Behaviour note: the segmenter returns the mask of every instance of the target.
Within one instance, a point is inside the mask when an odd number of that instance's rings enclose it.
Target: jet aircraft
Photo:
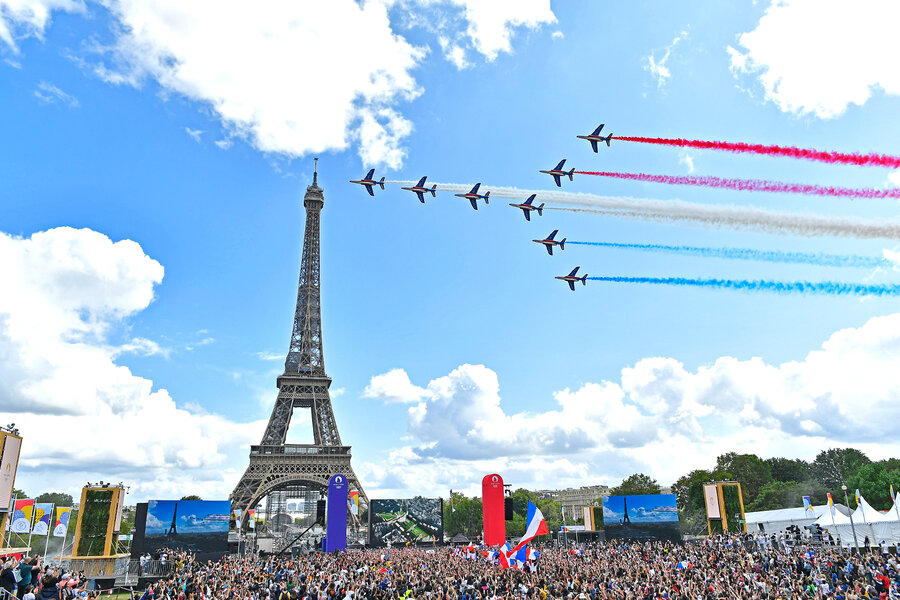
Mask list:
[[[370,169],[366,176],[360,180],[350,180],[350,183],[360,184],[365,186],[370,196],[374,196],[373,186],[379,185],[383,191],[385,178],[383,177],[379,180],[374,180],[373,178],[375,169]]]
[[[553,240],[558,232],[558,230],[553,230],[551,234],[547,238],[543,239],[534,239],[533,242],[538,243],[544,245],[549,255],[553,256],[553,247],[557,245],[560,247],[560,250],[564,250],[564,245],[566,241],[566,238],[564,238],[560,241]]]
[[[537,194],[531,194],[524,203],[510,203],[509,205],[522,210],[527,221],[530,221],[530,211],[537,211],[539,216],[542,216],[542,211],[545,203],[542,203],[538,206],[533,206],[533,202]]]
[[[548,170],[541,170],[540,173],[548,174],[552,176],[557,186],[561,188],[560,177],[564,176],[568,176],[571,182],[573,180],[574,168],[568,171],[562,169],[567,159],[563,159],[554,169]]]
[[[575,289],[575,281],[581,281],[586,286],[586,279],[588,275],[586,274],[581,277],[577,277],[576,274],[580,267],[575,267],[568,275],[564,276],[556,276],[555,279],[566,281],[573,292]]]
[[[434,198],[436,195],[436,183],[430,188],[425,187],[425,182],[428,176],[423,176],[417,184],[411,187],[401,187],[402,190],[407,190],[415,193],[421,203],[425,203],[424,193],[430,192]]]
[[[589,141],[594,152],[598,153],[598,142],[605,142],[609,148],[612,136],[611,133],[605,137],[600,135],[600,132],[604,126],[604,124],[600,124],[590,135],[577,135],[577,139],[584,139]]]
[[[489,200],[490,190],[483,195],[479,195],[478,192],[481,182],[475,184],[475,185],[469,193],[459,194],[454,194],[454,196],[468,199],[472,205],[473,209],[478,210],[477,201],[479,199],[484,199],[486,204],[489,204]]]

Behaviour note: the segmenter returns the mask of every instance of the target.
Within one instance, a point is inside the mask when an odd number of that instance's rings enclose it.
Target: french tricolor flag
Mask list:
[[[549,532],[544,518],[541,512],[533,503],[529,501],[528,506],[526,528],[524,535],[516,546],[511,551],[516,552],[527,544],[534,538],[541,535],[547,535]]]

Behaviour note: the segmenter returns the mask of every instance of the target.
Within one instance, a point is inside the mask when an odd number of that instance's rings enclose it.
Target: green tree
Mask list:
[[[818,480],[809,479],[801,482],[791,481],[787,482],[773,481],[762,486],[754,502],[747,506],[746,510],[750,511],[771,510],[803,506],[802,501],[803,496],[810,496],[812,504],[823,504],[827,502],[827,491]]]
[[[717,470],[730,473],[733,479],[741,483],[741,489],[745,505],[753,503],[761,487],[772,480],[771,470],[767,463],[754,454],[738,454],[734,452],[729,452],[718,457],[716,466]]]
[[[610,490],[610,495],[629,495],[660,494],[660,486],[656,480],[642,473],[635,473],[623,480],[621,484]]]
[[[202,501],[202,499],[200,496],[192,494],[193,495],[187,495],[183,496],[180,500],[185,501]]]
[[[801,459],[792,459],[780,457],[769,458],[764,461],[769,467],[773,480],[777,482],[800,482],[805,481],[810,478],[811,469],[809,463]]]
[[[51,503],[59,507],[74,507],[74,501],[71,495],[59,492],[46,492],[35,497],[35,503]]]
[[[812,476],[822,483],[828,490],[837,490],[847,481],[849,476],[857,472],[859,468],[872,462],[863,452],[853,448],[834,448],[825,450],[818,454],[812,464]]]
[[[451,537],[461,533],[472,539],[481,534],[483,526],[483,519],[482,502],[480,498],[469,498],[458,492],[454,492],[444,512],[444,525],[445,533]]]
[[[870,463],[860,467],[856,472],[847,477],[848,494],[851,502],[855,506],[854,492],[857,488],[868,503],[878,510],[888,510],[893,504],[889,494],[890,486],[894,486],[895,491],[900,490],[900,470],[887,470],[883,463]]]

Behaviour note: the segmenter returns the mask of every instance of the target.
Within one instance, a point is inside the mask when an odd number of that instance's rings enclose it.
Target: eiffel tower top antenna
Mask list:
[[[318,157],[317,157],[315,158],[314,159],[314,178],[313,182],[312,187],[318,187],[317,182],[317,167]]]

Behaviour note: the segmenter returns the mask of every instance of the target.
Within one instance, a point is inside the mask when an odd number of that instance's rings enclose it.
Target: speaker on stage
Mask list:
[[[322,499],[317,501],[316,510],[316,522],[324,524],[326,516],[326,500]]]
[[[504,504],[505,520],[509,521],[513,520],[513,499],[509,497],[504,499]]]

